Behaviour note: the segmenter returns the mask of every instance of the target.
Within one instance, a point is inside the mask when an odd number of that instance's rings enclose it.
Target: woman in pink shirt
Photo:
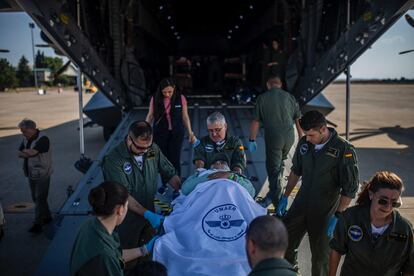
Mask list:
[[[148,123],[153,124],[154,132],[154,140],[164,154],[177,170],[177,175],[180,175],[180,158],[182,143],[184,138],[185,130],[187,130],[189,137],[189,141],[192,145],[196,141],[196,137],[192,131],[191,124],[189,117],[186,98],[177,91],[174,81],[170,78],[164,78],[160,83],[154,97],[151,98],[148,113],[146,119]]]

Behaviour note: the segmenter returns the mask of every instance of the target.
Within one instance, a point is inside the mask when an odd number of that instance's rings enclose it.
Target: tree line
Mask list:
[[[3,58],[0,59],[0,91],[7,89],[19,87],[30,87],[35,85],[33,72],[26,57],[22,55],[16,68],[5,59]],[[61,84],[65,86],[69,84],[69,79],[65,76],[55,76],[57,71],[63,66],[63,60],[58,57],[53,57],[45,56],[43,52],[38,51],[35,57],[35,64],[36,68],[49,68],[53,77],[53,81],[44,83],[44,84],[49,86],[54,85]]]

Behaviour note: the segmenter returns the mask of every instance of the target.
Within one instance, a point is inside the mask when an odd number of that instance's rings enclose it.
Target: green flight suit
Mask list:
[[[111,236],[108,231],[96,217],[94,217],[84,222],[80,228],[78,233],[71,253],[70,266],[70,273],[72,276],[105,275],[118,276],[123,275],[123,271],[124,263],[122,257],[122,251],[120,247],[118,234],[114,231]]]
[[[346,254],[345,259],[341,269],[341,276],[354,275],[375,276],[379,275],[386,276],[393,276],[406,273],[410,275],[414,275],[414,255],[413,232],[411,223],[400,215],[395,209],[392,215],[392,222],[381,236],[374,241],[372,235],[370,215],[370,206],[358,205],[349,208],[340,215],[335,229],[334,236],[330,243],[331,248],[341,254]]]
[[[249,276],[276,276],[274,275],[283,276],[296,276],[297,274],[289,262],[288,263],[285,259],[277,258],[268,258],[270,259],[266,259],[259,262],[248,275]]]
[[[118,182],[126,187],[130,195],[144,207],[149,210],[154,211],[154,199],[157,189],[157,177],[159,173],[164,183],[168,182],[176,173],[175,168],[162,153],[157,145],[154,143],[143,156],[143,167],[141,171],[134,157],[127,148],[125,141],[123,141],[116,146],[104,157],[102,167],[105,181],[114,181]],[[144,240],[140,240],[144,234],[144,230],[148,227],[148,223],[146,219],[128,209],[126,217],[121,225],[118,226],[116,230],[119,234],[121,242],[122,248],[133,248],[145,242]]]
[[[246,167],[246,158],[244,150],[244,146],[239,138],[234,136],[226,137],[226,140],[224,144],[219,146],[211,140],[209,136],[206,136],[200,139],[200,143],[194,150],[194,154],[193,163],[197,160],[202,160],[204,163],[204,168],[209,169],[214,159],[214,155],[220,152],[225,153],[227,157],[230,162],[229,166],[232,171],[234,167],[240,167],[243,171]]]
[[[283,178],[284,163],[295,139],[293,126],[296,119],[300,118],[301,114],[299,106],[293,95],[281,89],[273,88],[259,96],[256,102],[254,120],[259,121],[264,128],[266,153],[266,168],[268,176],[269,186],[269,192],[267,197],[271,199],[274,206],[277,207],[282,191],[281,179]]]
[[[283,220],[288,231],[289,239],[289,245],[285,257],[293,265],[297,268],[297,250],[306,232],[309,234],[309,239],[312,256],[312,275],[317,276],[327,275],[329,250],[329,239],[327,235],[327,228],[328,222],[336,210],[341,195],[348,197],[353,198],[358,190],[358,171],[356,154],[353,146],[344,139],[338,136],[337,132],[333,129],[329,128],[331,134],[330,138],[323,148],[316,152],[313,144],[306,142],[306,136],[299,141],[293,160],[292,172],[298,176],[302,176],[302,184],[291,206]]]

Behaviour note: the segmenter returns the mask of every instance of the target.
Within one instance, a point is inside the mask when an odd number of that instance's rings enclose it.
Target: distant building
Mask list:
[[[48,68],[35,68],[38,82],[39,85],[45,84],[47,82],[51,82],[54,80],[53,75],[50,69]]]
[[[78,69],[69,61],[64,65],[56,72],[55,76],[57,77],[61,76],[65,76],[68,80],[70,82],[68,83],[73,85],[76,84]]]

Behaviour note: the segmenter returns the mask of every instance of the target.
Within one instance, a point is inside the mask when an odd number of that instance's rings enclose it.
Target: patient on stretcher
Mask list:
[[[195,188],[199,184],[210,180],[217,179],[228,179],[232,180],[236,182],[246,189],[249,194],[254,197],[256,192],[254,187],[250,181],[246,176],[236,173],[230,171],[229,164],[226,154],[218,153],[215,157],[210,169],[206,169],[200,168],[183,183],[181,189],[182,194],[187,195],[191,193]]]

